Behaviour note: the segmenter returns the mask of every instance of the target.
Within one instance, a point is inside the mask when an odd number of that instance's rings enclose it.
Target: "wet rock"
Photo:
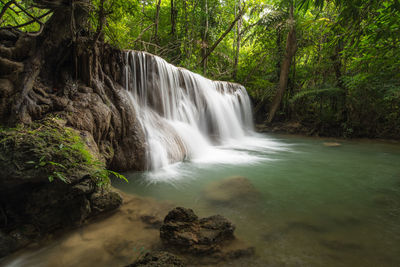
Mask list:
[[[114,210],[120,207],[122,203],[122,197],[116,192],[110,191],[108,192],[97,192],[91,195],[90,201],[92,210],[92,214],[95,214],[107,212]]]
[[[212,183],[207,186],[204,193],[206,199],[210,201],[225,204],[232,204],[245,202],[250,201],[256,201],[260,197],[260,193],[257,190],[247,178],[240,176],[234,176],[218,181]]]
[[[65,227],[81,224],[91,213],[90,203],[86,196],[83,192],[76,189],[72,189],[67,185],[56,185],[50,184],[45,186],[36,188],[34,191],[30,192],[27,202],[23,207],[25,216],[29,218],[29,221],[43,232],[50,232]]]
[[[193,254],[210,254],[220,251],[222,242],[235,239],[233,233],[235,229],[235,226],[225,218],[219,215],[217,215],[205,218],[199,220],[198,218],[191,209],[177,207],[167,215],[160,230],[160,237],[166,247],[173,247],[181,251]]]
[[[0,258],[1,258],[9,254],[19,248],[17,241],[8,235],[7,235],[1,231],[0,232]]]
[[[153,251],[155,252],[151,252],[147,253],[132,264],[131,264],[126,267],[159,267],[163,266],[170,267],[181,267],[185,266],[185,264],[184,260],[173,254],[168,252],[162,251]]]
[[[164,223],[177,222],[193,222],[198,220],[198,218],[197,216],[192,209],[188,209],[180,207],[177,207],[168,213],[164,220]]]

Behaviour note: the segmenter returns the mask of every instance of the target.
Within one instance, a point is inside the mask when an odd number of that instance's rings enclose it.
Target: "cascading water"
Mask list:
[[[212,146],[233,144],[253,132],[253,126],[251,106],[248,95],[244,87],[238,84],[219,81],[212,81],[185,69],[175,67],[159,57],[143,52],[131,51],[126,53],[128,63],[125,68],[126,83],[125,87],[136,110],[146,136],[148,156],[148,169],[159,169],[171,163],[188,159],[200,158],[211,151]]]

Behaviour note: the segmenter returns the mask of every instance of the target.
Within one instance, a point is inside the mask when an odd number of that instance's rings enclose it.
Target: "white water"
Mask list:
[[[217,163],[230,164],[249,163],[259,159],[242,150],[266,148],[280,149],[279,144],[257,137],[253,130],[253,121],[250,100],[245,88],[238,84],[219,81],[212,81],[185,69],[175,67],[159,57],[143,52],[131,51],[126,54],[128,64],[125,68],[126,81],[125,85],[145,133],[147,145],[147,154],[148,170],[168,169],[171,163],[187,160],[202,163]]]

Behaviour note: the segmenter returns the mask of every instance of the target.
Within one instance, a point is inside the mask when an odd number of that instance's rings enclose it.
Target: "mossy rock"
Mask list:
[[[104,163],[99,160],[95,151],[91,151],[84,140],[85,135],[71,128],[65,126],[65,121],[56,117],[50,117],[40,121],[34,122],[30,125],[19,125],[15,128],[0,129],[0,186],[11,187],[26,183],[36,183],[48,181],[54,181],[66,183],[74,183],[80,179],[85,175],[104,178],[102,171],[104,171]]]

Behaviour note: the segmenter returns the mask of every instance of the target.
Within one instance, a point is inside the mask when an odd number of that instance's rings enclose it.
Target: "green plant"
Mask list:
[[[33,176],[47,177],[50,182],[57,180],[67,183],[84,175],[89,174],[98,186],[104,186],[110,183],[110,176],[114,176],[120,179],[127,180],[124,176],[116,172],[105,169],[105,164],[97,160],[89,150],[78,132],[69,127],[65,127],[65,123],[61,118],[52,116],[40,121],[33,122],[31,125],[17,125],[15,128],[1,129],[0,134],[0,167],[6,167],[10,165],[15,165],[13,176],[24,176],[29,172]]]

